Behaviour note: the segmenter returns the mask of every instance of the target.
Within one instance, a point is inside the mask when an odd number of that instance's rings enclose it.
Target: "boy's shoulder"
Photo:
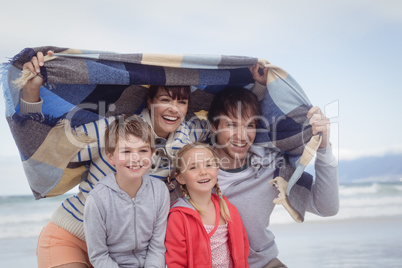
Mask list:
[[[140,198],[150,199],[150,198],[155,200],[156,202],[161,204],[166,202],[166,200],[170,199],[169,191],[168,188],[163,180],[153,177],[147,173],[142,176],[143,183],[143,186],[141,186],[142,190],[137,193],[137,197]]]
[[[116,184],[115,178],[113,173],[111,173],[107,175],[100,180],[99,181],[89,193],[89,195],[95,195],[100,194],[105,191],[107,191],[111,188]]]
[[[149,181],[153,186],[158,187],[162,187],[162,186],[166,188],[165,183],[162,179],[158,178],[157,178],[153,176],[148,172],[143,175],[143,181]]]
[[[159,193],[159,196],[161,193],[168,194],[169,194],[169,192],[168,188],[163,180],[159,178],[157,178],[153,176],[147,172],[142,177],[143,184],[148,185],[146,188],[150,188],[149,187],[153,189],[152,191]]]

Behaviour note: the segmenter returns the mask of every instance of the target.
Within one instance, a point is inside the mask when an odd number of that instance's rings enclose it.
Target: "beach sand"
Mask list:
[[[37,268],[36,251],[37,241],[37,237],[31,237],[29,238],[0,239],[0,267],[5,268],[15,268],[19,267],[24,268]]]
[[[290,267],[312,268],[333,267],[346,267],[350,268],[359,267],[402,267],[402,217],[390,217],[386,218],[365,218],[349,220],[330,220],[311,222],[272,225],[270,229],[274,232],[279,249],[279,259]],[[37,267],[35,253],[36,249],[37,237],[29,238],[7,239],[0,240],[0,267],[12,268],[17,267],[32,268]]]
[[[365,218],[345,220],[333,220],[314,222],[297,223],[278,225],[271,225],[271,229],[275,235],[279,250],[279,259],[289,267],[315,268],[316,267],[346,267],[350,268],[357,267],[402,267],[402,217],[386,217],[382,218]]]

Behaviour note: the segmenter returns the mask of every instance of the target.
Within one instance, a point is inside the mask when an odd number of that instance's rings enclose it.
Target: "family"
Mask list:
[[[256,267],[288,267],[277,258],[279,253],[274,235],[269,229],[270,216],[275,206],[273,202],[279,191],[268,182],[275,177],[276,166],[283,160],[281,153],[268,148],[254,146],[260,113],[260,102],[266,91],[267,70],[257,64],[249,69],[255,81],[251,90],[239,87],[226,88],[215,94],[206,119],[193,118],[185,120],[190,99],[191,86],[150,86],[147,93],[146,106],[139,115],[125,115],[109,117],[75,128],[78,133],[83,133],[94,139],[76,155],[75,161],[90,161],[88,176],[80,182],[78,194],[66,199],[54,213],[40,235],[37,248],[38,267]],[[329,165],[334,159],[329,138],[329,121],[318,108],[314,107],[307,113],[313,134],[321,133],[322,139],[315,162],[315,177],[306,211],[322,216],[332,216],[338,212],[339,207],[337,166]],[[44,64],[44,54],[40,52],[22,66],[24,70],[29,70],[35,75],[23,88],[20,103],[20,114],[41,113],[43,101],[39,93],[43,80],[40,69]]]

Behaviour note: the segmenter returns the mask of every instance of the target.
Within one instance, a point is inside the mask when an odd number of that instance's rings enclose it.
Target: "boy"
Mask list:
[[[250,245],[249,264],[251,268],[287,267],[277,259],[278,251],[273,233],[268,229],[270,216],[275,206],[273,201],[278,195],[278,190],[268,183],[273,178],[282,158],[280,154],[268,148],[257,148],[253,143],[256,136],[257,120],[260,115],[258,98],[250,91],[240,88],[228,88],[215,95],[208,114],[213,134],[211,140],[221,160],[221,164],[218,177],[221,191],[239,211],[246,229]],[[321,132],[323,137],[321,145],[317,152],[317,157],[315,165],[315,173],[316,177],[311,189],[310,199],[306,210],[312,213],[322,216],[331,216],[337,214],[339,207],[338,182],[337,166],[333,164],[334,158],[328,138],[329,134],[329,120],[322,115],[320,110],[315,107],[310,109],[307,115],[311,120],[313,134]]]
[[[100,181],[89,194],[85,204],[84,221],[84,228],[89,257],[93,267],[165,267],[165,251],[164,242],[170,202],[168,190],[163,181],[150,177],[148,173],[154,148],[154,139],[150,126],[142,119],[135,115],[117,118],[107,127],[105,133],[105,147],[107,156],[111,165],[115,166],[116,172],[108,175]]]

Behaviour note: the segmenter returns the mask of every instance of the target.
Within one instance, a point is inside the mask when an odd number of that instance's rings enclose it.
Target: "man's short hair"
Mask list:
[[[242,87],[228,87],[215,94],[208,113],[208,121],[212,124],[217,128],[219,124],[219,118],[222,116],[236,116],[240,111],[243,118],[249,118],[257,116],[260,116],[261,113],[258,99],[256,95],[249,90]],[[243,114],[247,112],[248,114]],[[241,109],[239,112],[239,108]]]

